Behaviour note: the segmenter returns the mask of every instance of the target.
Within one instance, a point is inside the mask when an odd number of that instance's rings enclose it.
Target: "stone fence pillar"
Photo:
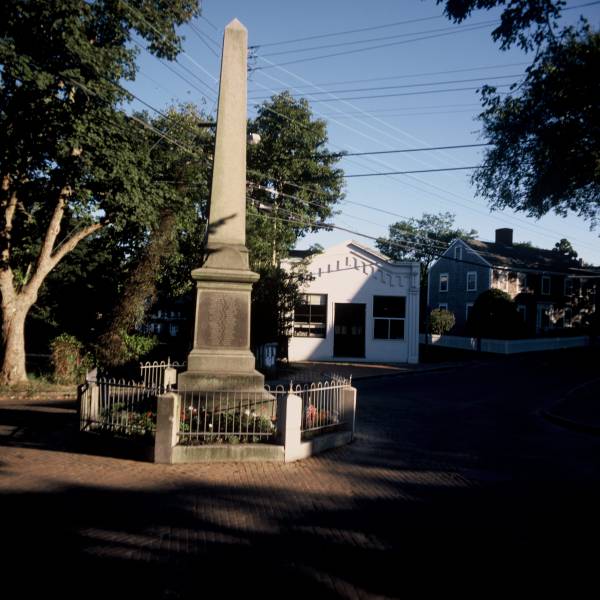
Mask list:
[[[347,386],[342,391],[342,398],[344,417],[348,424],[348,428],[352,433],[352,440],[354,437],[356,418],[356,411],[357,391],[355,387]]]
[[[164,464],[172,464],[172,449],[177,443],[180,415],[180,409],[181,403],[179,395],[174,393],[167,393],[157,397],[157,419],[155,439],[154,462]]]
[[[284,458],[285,462],[296,460],[300,457],[301,439],[302,405],[302,398],[294,394],[290,393],[281,397],[279,401],[278,412],[278,431],[280,432],[281,442],[284,447]]]

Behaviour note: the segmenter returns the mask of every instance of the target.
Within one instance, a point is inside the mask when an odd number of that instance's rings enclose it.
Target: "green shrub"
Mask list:
[[[90,356],[84,353],[82,343],[77,340],[74,336],[67,334],[62,334],[51,342],[51,347],[52,363],[54,371],[53,378],[56,383],[66,385],[76,384],[82,381],[86,373],[92,367],[92,360]]]
[[[516,305],[506,292],[496,289],[490,289],[480,293],[473,306],[467,324],[467,331],[471,336],[483,338],[502,339],[513,339],[525,337],[525,325]]]
[[[455,317],[453,313],[447,310],[438,308],[431,311],[429,319],[429,331],[434,334],[442,335],[447,333],[455,326]]]

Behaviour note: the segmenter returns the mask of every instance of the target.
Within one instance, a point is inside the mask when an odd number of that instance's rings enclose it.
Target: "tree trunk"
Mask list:
[[[25,321],[32,304],[24,298],[18,298],[7,306],[3,302],[2,313],[2,332],[4,351],[4,357],[0,375],[0,384],[5,385],[12,385],[27,382],[25,343]]]

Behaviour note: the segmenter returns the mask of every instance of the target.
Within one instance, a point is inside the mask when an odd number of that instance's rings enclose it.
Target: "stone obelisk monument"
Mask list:
[[[197,284],[197,294],[193,348],[188,357],[188,370],[179,376],[179,385],[183,388],[201,390],[263,390],[264,378],[255,368],[255,359],[250,349],[250,297],[252,285],[260,276],[250,270],[246,240],[247,44],[247,30],[236,18],[225,29],[221,67],[216,136],[206,252],[203,265],[191,273]]]

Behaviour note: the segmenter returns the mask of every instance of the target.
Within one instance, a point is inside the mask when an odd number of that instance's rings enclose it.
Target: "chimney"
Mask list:
[[[501,228],[495,230],[495,244],[501,244],[507,246],[513,246],[513,230],[510,228]]]

